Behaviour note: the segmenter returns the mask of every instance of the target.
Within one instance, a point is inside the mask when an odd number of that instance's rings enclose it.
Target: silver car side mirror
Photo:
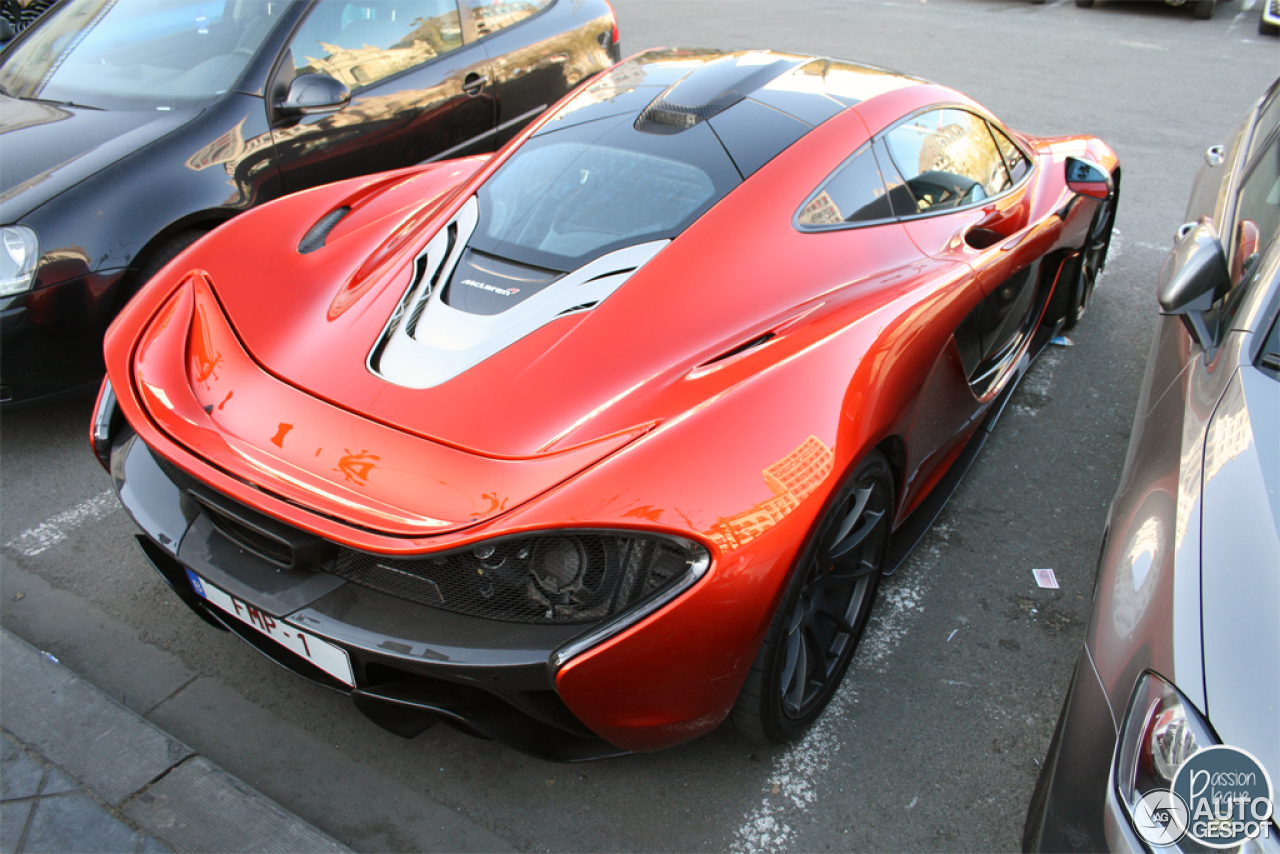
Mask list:
[[[1212,314],[1213,307],[1230,286],[1231,276],[1222,245],[1212,222],[1206,217],[1184,231],[1180,229],[1177,243],[1166,259],[1160,275],[1158,294],[1161,315],[1179,316],[1193,338],[1203,349],[1210,349],[1217,344],[1217,319]]]

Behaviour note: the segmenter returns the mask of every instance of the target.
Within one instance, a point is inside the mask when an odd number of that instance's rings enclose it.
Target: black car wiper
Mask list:
[[[68,101],[22,96],[15,96],[0,85],[0,92],[7,96],[20,100],[40,103],[55,106],[102,111],[104,108]]]

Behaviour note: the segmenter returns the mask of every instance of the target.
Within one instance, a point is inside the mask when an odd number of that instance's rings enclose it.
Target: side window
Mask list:
[[[797,222],[802,227],[816,227],[893,218],[887,192],[870,145],[866,144],[824,184],[821,190],[801,208]]]
[[[1266,104],[1262,107],[1255,128],[1253,140],[1251,144],[1251,153],[1257,151],[1264,142],[1269,131],[1280,125],[1280,86],[1277,86],[1271,94]]]
[[[353,92],[385,78],[426,62],[462,45],[462,36],[456,0],[364,0],[360,2],[345,0],[319,0],[299,29],[290,46],[297,74],[324,73],[342,81]]]
[[[1235,217],[1236,221],[1251,220],[1258,228],[1259,250],[1267,246],[1280,230],[1280,134],[1273,133],[1265,149],[1257,156],[1241,186],[1238,205]],[[1222,235],[1224,242],[1233,240],[1233,235]]]
[[[482,37],[498,31],[521,21],[548,6],[551,0],[464,0],[464,5],[469,7],[475,26],[477,36]]]
[[[1016,146],[998,127],[992,124],[991,129],[997,145],[1010,171],[1010,179],[1013,184],[1017,184],[1030,170],[1030,164],[1021,149]]]
[[[916,211],[920,213],[964,207],[980,202],[1007,189],[1011,182],[1002,157],[983,119],[966,111],[957,109],[940,109],[920,114],[897,126],[885,135],[885,142],[896,165],[915,199]]]

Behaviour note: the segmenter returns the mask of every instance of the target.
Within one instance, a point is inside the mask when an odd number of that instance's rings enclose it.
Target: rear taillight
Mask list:
[[[90,431],[91,444],[95,455],[103,466],[109,471],[110,467],[111,442],[118,417],[118,408],[116,398],[110,379],[105,378],[98,396]]]

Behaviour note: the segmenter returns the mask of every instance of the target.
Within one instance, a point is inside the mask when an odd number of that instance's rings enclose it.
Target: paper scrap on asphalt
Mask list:
[[[1040,588],[1051,589],[1059,589],[1059,584],[1053,569],[1049,568],[1044,568],[1040,569],[1032,569],[1037,583]]]

